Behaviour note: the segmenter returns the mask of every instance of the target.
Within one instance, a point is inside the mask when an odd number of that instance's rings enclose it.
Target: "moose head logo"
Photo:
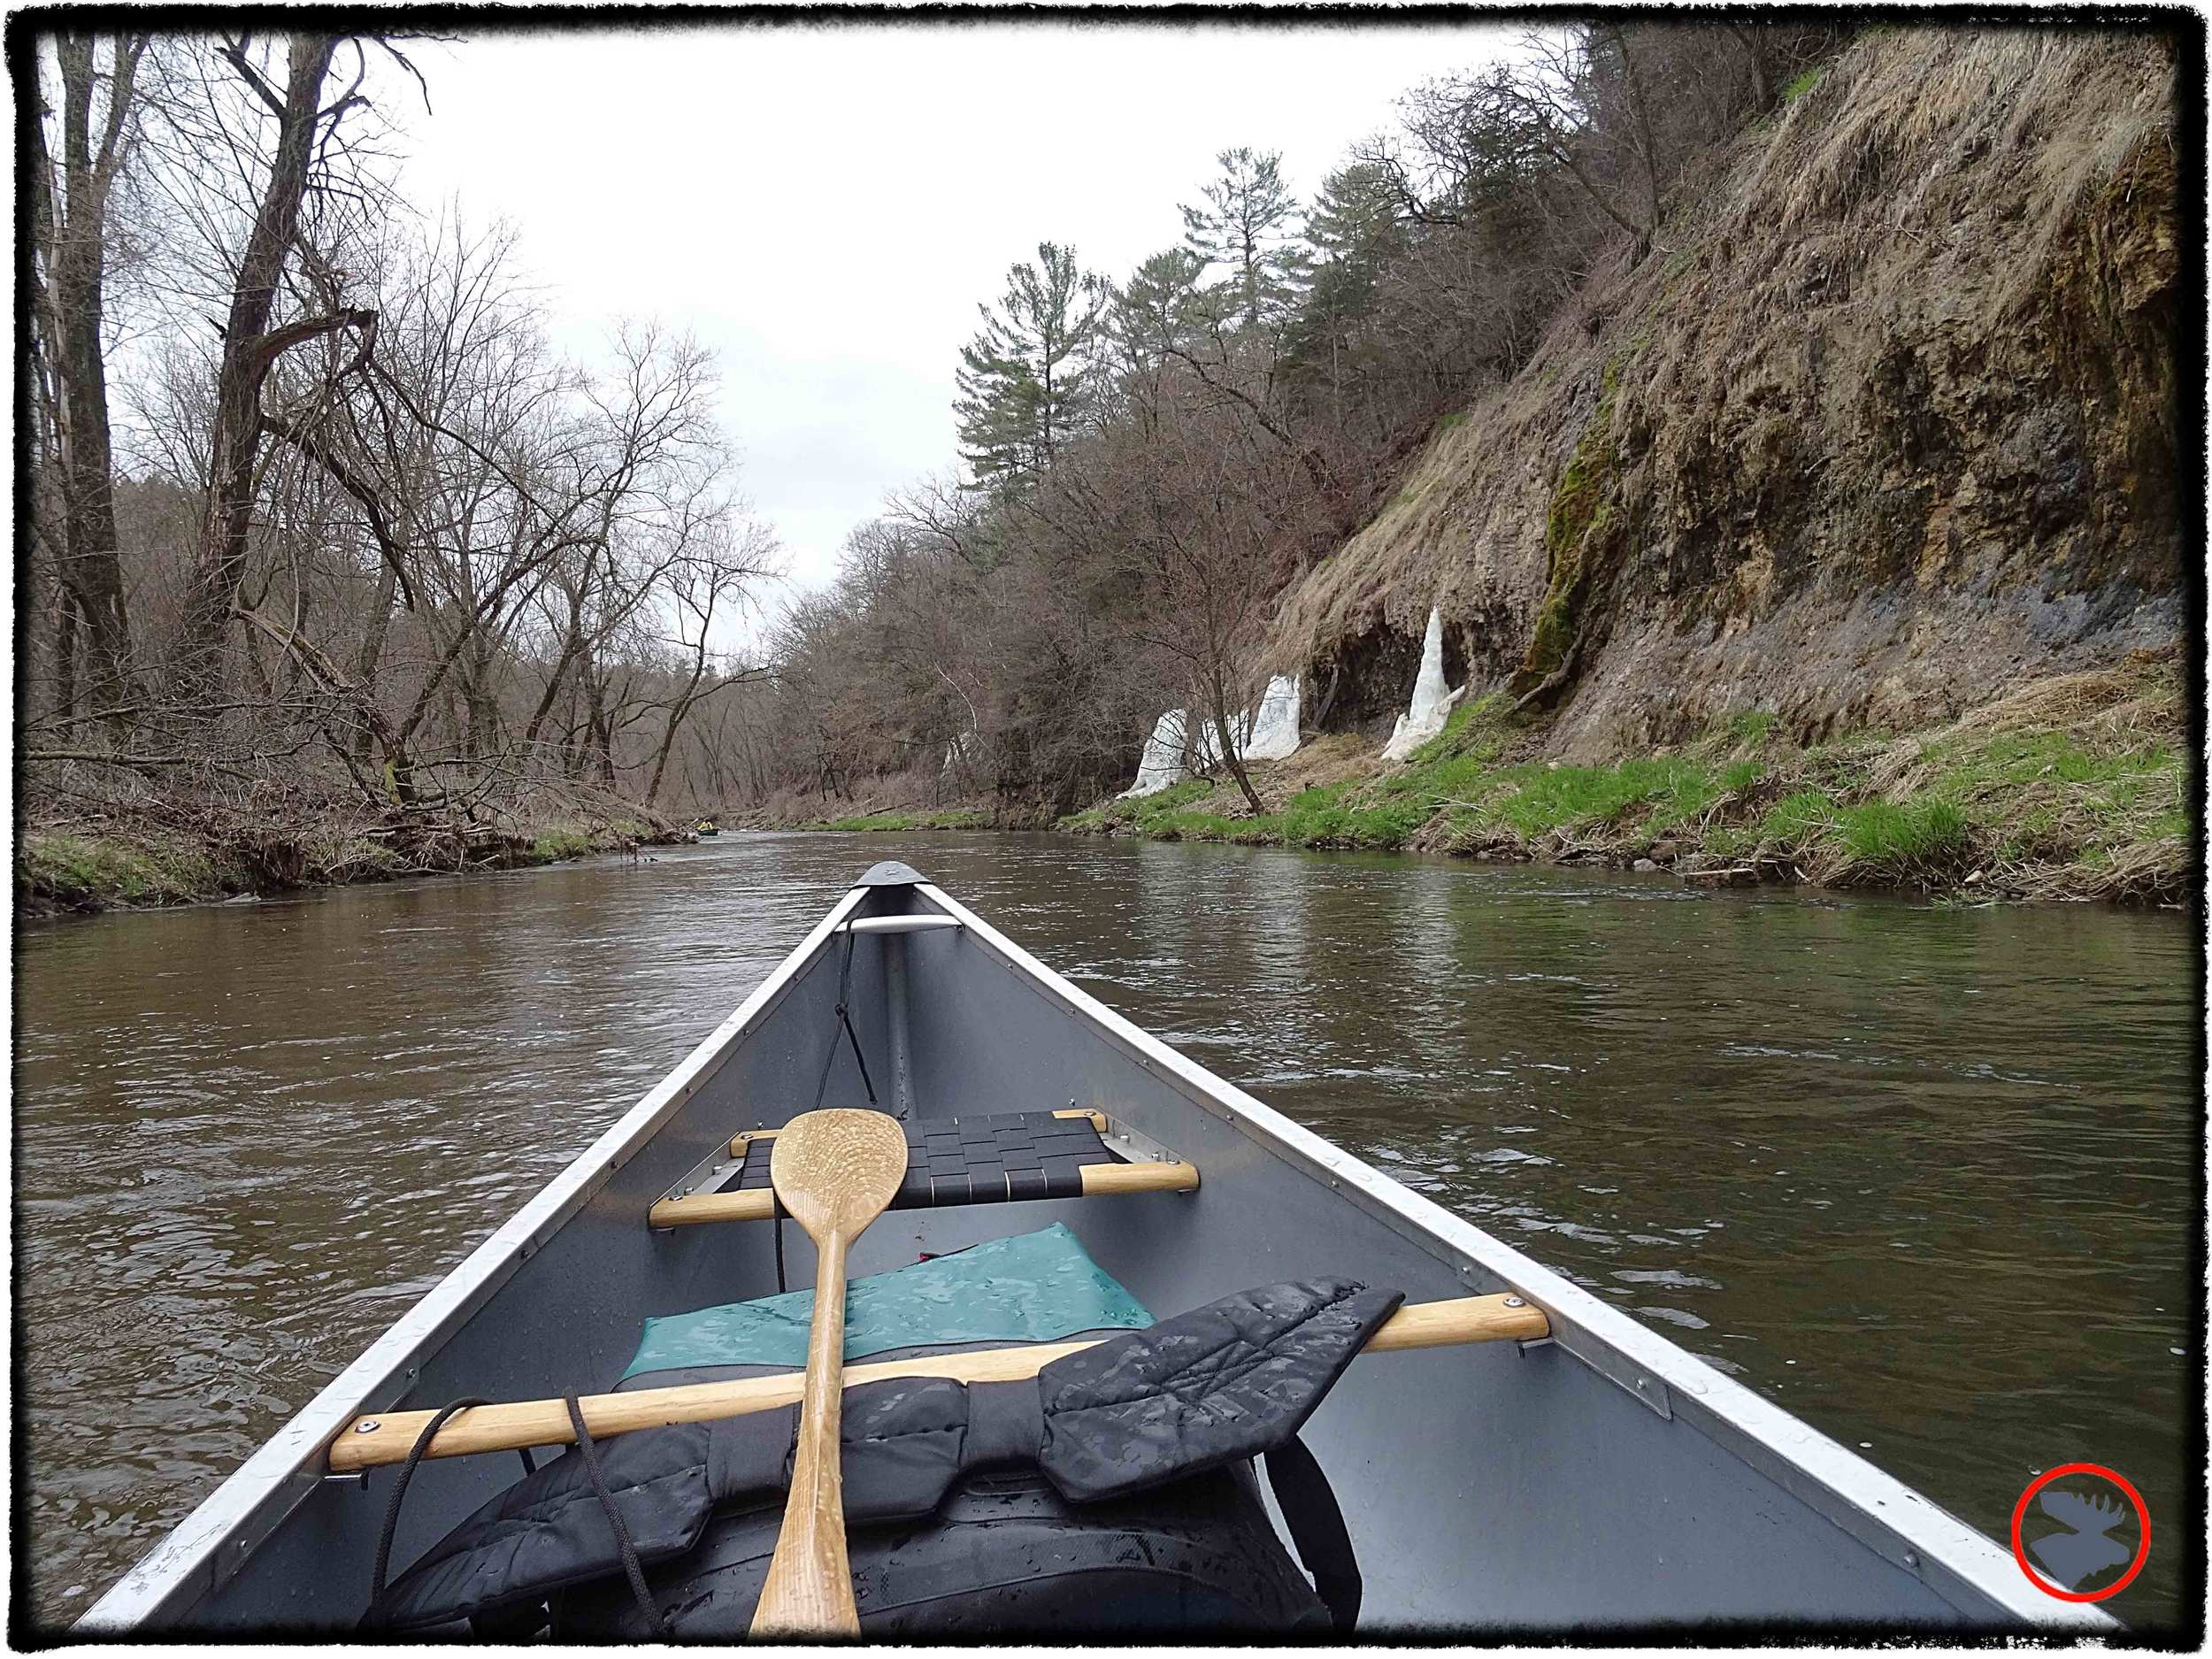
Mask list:
[[[2124,1478],[2097,1464],[2077,1463],[2060,1466],[2038,1478],[2021,1495],[2013,1517],[2012,1544],[2024,1571],[2049,1594],[2072,1601],[2101,1601],[2118,1592],[2136,1577],[2148,1552],[2149,1516],[2139,1492]],[[2058,1525],[2023,1541],[2032,1499],[2043,1517]],[[2065,1477],[2092,1477],[2063,1487],[2051,1484]],[[2127,1568],[2118,1578],[2104,1582],[2114,1568]]]

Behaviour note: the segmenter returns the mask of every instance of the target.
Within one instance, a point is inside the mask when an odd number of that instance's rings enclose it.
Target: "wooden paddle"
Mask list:
[[[853,1241],[887,1208],[907,1172],[910,1151],[901,1125],[887,1114],[872,1110],[829,1110],[802,1114],[777,1139],[771,1161],[771,1181],[783,1205],[818,1247],[815,1297],[793,1471],[786,1514],[751,1628],[753,1637],[858,1636],[860,1624],[852,1587],[842,1507],[840,1445],[848,1249]]]

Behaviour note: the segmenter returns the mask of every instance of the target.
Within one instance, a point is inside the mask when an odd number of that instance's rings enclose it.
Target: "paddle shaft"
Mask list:
[[[779,1409],[803,1399],[802,1378],[788,1374],[584,1396],[579,1401],[588,1428],[596,1437]],[[1370,1354],[1499,1340],[1540,1340],[1551,1333],[1544,1312],[1517,1297],[1492,1294],[1404,1306],[1387,1321],[1362,1351]],[[571,1443],[573,1435],[563,1399],[549,1399],[474,1407],[456,1414],[442,1426],[425,1454],[434,1458]],[[844,1374],[851,1386],[897,1377],[940,1377],[964,1382],[1008,1381],[1030,1377],[1057,1358],[1094,1345],[1088,1340],[1034,1345],[856,1365]],[[357,1419],[330,1447],[329,1467],[335,1474],[401,1463],[434,1411],[381,1412]]]
[[[782,1526],[751,1628],[754,1636],[857,1636],[860,1629],[845,1540],[840,1440],[848,1253],[851,1243],[890,1204],[908,1168],[910,1150],[897,1121],[880,1112],[838,1109],[804,1113],[787,1125],[773,1148],[770,1173],[777,1196],[816,1245],[818,1258],[814,1305],[791,1485]]]
[[[833,1229],[818,1246],[816,1291],[792,1477],[785,1517],[751,1628],[753,1636],[859,1635],[858,1615],[851,1583],[841,1494],[841,1432],[848,1238],[842,1229]]]

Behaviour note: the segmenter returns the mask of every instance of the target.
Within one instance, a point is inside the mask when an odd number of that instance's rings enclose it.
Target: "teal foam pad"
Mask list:
[[[851,1281],[848,1293],[845,1358],[849,1362],[895,1348],[963,1343],[1052,1341],[1093,1329],[1144,1329],[1154,1323],[1152,1315],[1125,1287],[1097,1266],[1066,1226],[1056,1223],[1034,1233],[981,1243],[965,1250]],[[646,1320],[640,1345],[622,1379],[650,1372],[703,1366],[751,1365],[803,1367],[815,1296],[810,1289]]]

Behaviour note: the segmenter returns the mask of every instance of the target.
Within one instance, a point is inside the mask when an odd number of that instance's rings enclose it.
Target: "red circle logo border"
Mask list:
[[[2105,1466],[2089,1463],[2071,1463],[2054,1468],[2035,1479],[2021,1494],[2012,1516],[2010,1540],[2013,1554],[2023,1571],[2038,1588],[2055,1598],[2074,1602],[2099,1602],[2116,1594],[2134,1580],[2144,1566],[2150,1545],[2151,1525],[2147,1504],[2138,1490],[2128,1479]],[[2036,1493],[2054,1480],[2070,1474],[2087,1474],[2104,1479],[2120,1489],[2132,1503],[2140,1525],[2140,1539],[2133,1559],[2124,1574],[2107,1588],[2093,1593],[2078,1593],[2055,1587],[2032,1566],[2022,1545],[2022,1529],[2028,1506]]]

